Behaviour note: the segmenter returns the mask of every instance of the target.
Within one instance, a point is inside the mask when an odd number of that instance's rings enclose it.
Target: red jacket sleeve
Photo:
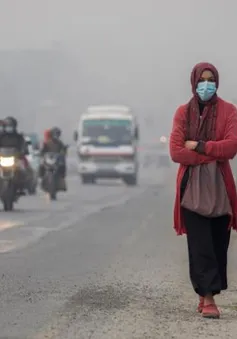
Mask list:
[[[216,159],[221,159],[226,160],[233,159],[237,153],[237,109],[233,106],[229,106],[231,107],[231,111],[227,113],[226,122],[224,123],[225,125],[225,130],[224,139],[219,141],[209,141],[205,143],[205,153],[206,155],[214,157]]]
[[[185,148],[185,106],[180,106],[176,112],[173,120],[173,124],[172,131],[170,137],[170,154],[173,161],[180,164],[188,166],[197,165],[208,163],[214,160],[213,157],[206,156]]]

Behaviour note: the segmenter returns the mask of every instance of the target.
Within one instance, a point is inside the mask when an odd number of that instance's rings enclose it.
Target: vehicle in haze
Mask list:
[[[168,138],[164,136],[163,136],[158,139],[156,138],[148,142],[144,143],[143,144],[142,150],[143,156],[143,167],[146,168],[152,167],[161,168],[168,168],[171,166],[171,162],[169,153],[169,149]]]
[[[16,202],[18,197],[17,196],[17,186],[18,178],[17,173],[19,173],[19,169],[21,164],[17,156],[16,150],[13,148],[1,148],[0,151],[0,198],[3,204],[4,211],[12,211],[14,206],[14,202]]]
[[[91,183],[95,183],[96,179],[105,178],[105,179],[120,178],[128,185],[136,186],[138,177],[138,154],[137,149],[139,137],[139,132],[137,119],[129,107],[123,106],[90,106],[87,110],[80,118],[77,131],[74,132],[74,138],[77,143],[77,151],[79,162],[78,170],[83,184]]]
[[[40,141],[39,137],[37,133],[29,133],[25,135],[27,136],[25,137],[27,137],[31,140],[31,144],[34,151],[40,150]]]
[[[32,139],[27,135],[28,136],[24,136],[27,146],[29,154],[26,157],[28,161],[30,166],[30,170],[28,172],[28,176],[26,186],[26,188],[29,194],[32,195],[36,194],[38,182],[38,177],[40,162],[40,154],[39,150],[35,149],[32,143]]]

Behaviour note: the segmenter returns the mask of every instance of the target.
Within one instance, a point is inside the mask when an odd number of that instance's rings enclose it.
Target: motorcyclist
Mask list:
[[[45,141],[41,150],[41,155],[43,155],[48,152],[51,152],[62,153],[66,154],[66,150],[67,148],[61,140],[60,138],[61,136],[61,131],[59,128],[55,127],[50,130],[50,133],[46,142]]]
[[[52,152],[56,153],[60,153],[62,156],[62,162],[60,166],[60,174],[61,176],[64,180],[63,186],[63,190],[66,190],[66,185],[65,181],[66,173],[66,159],[65,159],[67,151],[67,146],[62,142],[60,138],[61,136],[61,130],[57,127],[53,127],[50,131],[49,137],[47,142],[44,143],[42,148],[41,151],[41,156],[43,157],[45,153]],[[43,176],[43,169],[41,166],[41,176]]]
[[[29,155],[28,148],[23,135],[17,131],[17,124],[18,126],[17,120],[13,117],[8,117],[4,119],[4,128],[2,133],[0,133],[0,148],[14,148],[18,154],[19,159],[23,162],[25,170],[24,174],[21,172],[22,175],[20,180],[19,187],[22,192],[23,190],[25,179],[27,174],[26,173],[29,168],[29,164],[26,155]]]
[[[19,153],[25,154],[27,153],[27,149],[25,141],[23,135],[17,131],[17,121],[15,118],[11,117],[7,117],[3,122],[4,123],[4,127],[2,132],[0,135],[0,147],[4,147],[15,148],[19,151]]]

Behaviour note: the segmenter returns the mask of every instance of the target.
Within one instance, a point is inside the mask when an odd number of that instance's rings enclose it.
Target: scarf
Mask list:
[[[193,140],[197,141],[202,140],[202,141],[215,140],[216,119],[217,105],[217,97],[216,93],[208,102],[202,102],[198,96],[196,92],[197,86],[202,74],[206,70],[210,70],[213,74],[215,79],[217,90],[219,85],[219,75],[217,69],[212,64],[206,63],[198,63],[193,69],[191,75],[191,81],[193,97],[192,97],[187,106],[187,140]],[[201,116],[200,113],[199,104],[204,104],[204,109]]]

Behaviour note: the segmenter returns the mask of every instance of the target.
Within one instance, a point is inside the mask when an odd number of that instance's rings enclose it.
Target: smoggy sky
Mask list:
[[[78,105],[74,111],[83,109],[87,104],[102,103],[124,103],[132,105],[143,116],[149,114],[155,118],[156,122],[162,124],[168,128],[176,107],[187,100],[190,95],[190,88],[189,79],[191,68],[195,63],[203,60],[213,62],[220,71],[220,94],[230,101],[237,97],[237,80],[236,76],[237,48],[236,38],[237,26],[237,1],[231,0],[162,0],[52,0],[0,0],[0,49],[45,48],[53,44],[59,44],[74,61],[75,72],[79,75],[77,79],[72,78],[70,86],[78,88]],[[76,119],[77,113],[70,118]]]

